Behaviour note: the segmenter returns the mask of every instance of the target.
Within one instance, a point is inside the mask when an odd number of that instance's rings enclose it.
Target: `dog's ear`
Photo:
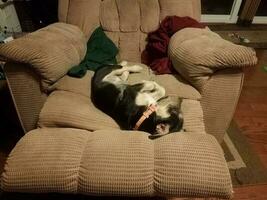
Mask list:
[[[170,125],[166,123],[160,123],[156,125],[156,134],[165,135],[163,134],[168,134],[170,130],[168,129],[170,129]]]

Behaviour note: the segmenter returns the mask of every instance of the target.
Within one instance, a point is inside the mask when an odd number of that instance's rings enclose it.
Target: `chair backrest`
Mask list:
[[[201,8],[200,0],[59,0],[59,21],[76,25],[81,28],[88,38],[95,28],[101,25],[105,32],[120,49],[119,58],[125,60],[139,62],[141,57],[141,53],[145,47],[147,34],[148,33],[157,29],[161,20],[162,20],[167,16],[189,16],[198,20],[200,20]]]

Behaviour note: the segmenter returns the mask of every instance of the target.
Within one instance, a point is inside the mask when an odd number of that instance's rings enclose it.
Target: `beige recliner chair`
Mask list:
[[[168,16],[189,16],[200,21],[200,0],[59,0],[59,23],[54,24],[6,44],[0,46],[0,54],[9,60],[4,67],[8,82],[25,135],[17,144],[7,159],[1,181],[1,187],[4,191],[30,193],[48,193],[53,192],[91,195],[118,196],[151,196],[156,195],[182,197],[209,197],[230,198],[232,194],[231,179],[220,143],[231,120],[236,106],[242,85],[243,76],[242,67],[253,65],[257,60],[254,51],[225,41],[207,28],[202,30],[190,28],[179,31],[170,39],[169,54],[178,75],[154,75],[149,68],[145,66],[142,73],[130,75],[128,82],[132,83],[141,79],[154,80],[165,87],[168,95],[183,97],[182,107],[185,131],[171,134],[152,140],[148,138],[148,132],[120,130],[115,121],[94,107],[90,99],[90,82],[93,72],[89,71],[83,78],[79,79],[66,76],[68,70],[82,60],[86,51],[86,42],[95,28],[101,25],[106,33],[119,48],[119,60],[126,60],[140,63],[140,56],[145,47],[147,33],[157,29],[161,20]]]

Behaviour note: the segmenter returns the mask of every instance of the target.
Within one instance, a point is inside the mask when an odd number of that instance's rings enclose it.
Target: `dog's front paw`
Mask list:
[[[118,64],[124,67],[125,66],[127,66],[128,62],[126,61],[122,61]]]
[[[131,65],[133,66],[129,66],[129,71],[132,72],[136,72],[134,73],[141,72],[143,69],[143,67],[139,65]]]
[[[155,85],[153,81],[142,80],[143,86],[144,87],[140,90],[143,92],[146,92],[151,91],[155,89]]]

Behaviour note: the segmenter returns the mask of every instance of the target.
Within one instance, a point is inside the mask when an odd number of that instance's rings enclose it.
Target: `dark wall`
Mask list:
[[[58,21],[57,13],[58,5],[58,0],[15,0],[14,2],[17,13],[22,29],[22,31],[29,32],[33,31],[46,26],[50,24]]]

